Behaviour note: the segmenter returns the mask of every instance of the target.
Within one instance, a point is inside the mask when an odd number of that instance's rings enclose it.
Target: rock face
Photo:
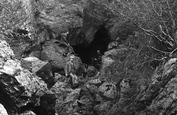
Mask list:
[[[107,8],[100,2],[102,1],[95,0],[97,1],[93,0],[90,0],[87,5],[87,6],[84,10],[84,19],[83,30],[85,33],[86,38],[85,38],[89,43],[94,39],[94,35],[97,30],[103,25],[108,18],[109,16],[110,18],[111,12],[105,9]]]
[[[59,43],[61,42],[56,40],[52,40],[47,42],[43,45],[43,49],[41,54],[41,58],[42,60],[47,61],[51,63],[53,69],[58,71],[62,71],[64,69],[66,62],[66,58],[65,58],[68,53],[72,53],[73,52],[71,48],[72,47],[67,46],[67,44]]]
[[[64,32],[64,33],[68,31],[68,28],[71,28],[82,27],[83,21],[82,17],[83,15],[83,9],[86,3],[86,0],[76,0],[78,1],[67,0],[63,1],[65,0],[38,0],[36,3],[37,8],[39,12],[38,21],[43,23],[46,25],[50,26],[51,29],[55,31],[55,32],[59,34],[60,33]]]
[[[140,89],[138,91],[137,86],[138,85],[130,85],[134,82],[129,79],[123,79],[120,83],[119,88],[120,86],[120,93],[118,101],[112,107],[106,114],[111,115],[113,115],[117,113],[120,114],[135,114],[139,115],[146,114],[151,114],[155,115],[164,114],[175,114],[176,108],[173,106],[177,103],[174,102],[175,98],[175,94],[174,85],[176,78],[176,58],[173,58],[169,60],[163,65],[156,70],[152,76],[150,82],[143,89],[144,85],[139,85]]]
[[[2,55],[1,60],[2,66],[0,70],[0,82],[1,86],[0,88],[2,93],[1,98],[1,103],[3,103],[5,107],[7,107],[9,112],[15,114],[16,111],[17,113],[17,108],[20,107],[27,105],[29,103],[36,103],[35,98],[34,100],[32,99],[34,95],[41,97],[48,89],[47,90],[47,86],[44,81],[34,74],[25,69],[22,68],[20,63],[17,59],[11,58],[14,57],[13,51],[11,49],[7,44],[4,46],[5,43],[6,42],[1,40],[1,47],[4,47],[1,51],[3,52],[1,53],[0,54]],[[8,98],[4,99],[3,100],[3,96],[5,96]],[[6,101],[6,99],[9,99],[9,101]],[[8,102],[11,100],[13,102]],[[16,109],[13,107],[17,107]]]
[[[142,47],[135,33],[136,29],[133,23],[119,17],[114,8],[117,1],[113,0],[27,0],[22,1],[25,12],[30,16],[21,28],[28,27],[26,33],[33,34],[33,38],[27,35],[29,39],[25,41],[21,39],[14,41],[13,49],[20,51],[14,53],[8,43],[4,40],[0,40],[0,108],[0,114],[7,115],[7,111],[11,115],[19,114],[22,115],[177,115],[177,100],[177,56],[167,57],[160,61],[159,64],[151,68],[151,64],[148,56],[140,53],[144,51],[144,41]],[[77,55],[74,60],[74,64],[79,82],[77,86],[73,87],[69,80],[70,78],[64,74],[64,68],[71,54],[75,54],[72,45],[86,54],[92,58],[97,59],[90,65],[85,65]],[[139,56],[143,60],[138,60]],[[96,51],[99,55],[96,57]],[[24,53],[27,54],[21,58]],[[146,67],[141,66],[145,64]],[[90,44],[90,46],[84,47]]]

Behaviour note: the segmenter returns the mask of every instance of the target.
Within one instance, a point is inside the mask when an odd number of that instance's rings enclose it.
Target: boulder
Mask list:
[[[109,99],[115,99],[117,95],[117,89],[115,85],[116,84],[105,82],[98,88],[100,89],[98,89],[100,93],[102,93],[103,96]]]
[[[36,57],[40,59],[41,57],[41,51],[31,51],[29,55],[29,57]]]
[[[38,19],[38,23],[45,23],[43,24],[49,26],[52,30],[58,34],[67,32],[69,28],[82,27],[83,19],[82,20],[83,14],[83,9],[86,4],[86,1],[88,0],[80,0],[76,1],[68,0],[63,1],[61,0],[60,1],[56,0],[39,0],[35,2],[35,6],[36,6],[38,10],[38,14],[39,14],[36,18]]]
[[[8,115],[7,111],[6,110],[2,104],[0,104],[0,115]]]
[[[65,94],[65,92],[71,92],[72,90],[69,86],[69,85],[64,82],[57,81],[52,87],[51,89],[50,87],[50,91],[54,92],[53,93],[58,95],[59,96],[63,94],[64,94],[63,97]]]
[[[47,64],[40,69],[40,70],[36,72],[36,75],[41,78],[43,78],[41,79],[45,81],[45,82],[48,86],[48,88],[50,88],[54,85],[55,81],[55,76],[53,75],[55,75],[52,70],[52,67],[50,63]]]
[[[33,73],[32,73],[28,70],[21,67],[21,64],[19,60],[15,59],[13,52],[10,47],[6,47],[9,45],[7,44],[5,44],[7,42],[1,42],[0,47],[2,48],[0,53],[1,57],[1,61],[0,78],[0,88],[1,92],[0,101],[4,106],[8,108],[9,115],[10,114],[16,114],[17,111],[20,107],[25,106],[29,103],[37,103],[36,96],[40,97],[46,93],[48,92],[48,90],[47,86],[44,81]],[[4,43],[5,45],[5,47],[3,47],[4,45]],[[6,97],[7,99],[3,98]]]
[[[43,81],[34,74],[31,73],[27,70],[23,70],[21,71],[20,71],[14,75],[9,75],[5,73],[1,74],[0,80],[0,84],[1,84],[3,88],[9,96],[13,99],[14,103],[19,107],[23,106],[30,102],[28,99],[32,98],[34,94],[35,95],[42,96],[48,89],[47,90],[47,86],[44,81]],[[27,98],[24,98],[25,97]]]
[[[88,88],[81,88],[71,89],[69,85],[63,82],[57,81],[53,87],[49,90],[51,91],[55,94],[56,98],[56,105],[55,103],[56,113],[59,115],[67,115],[71,114],[78,115],[85,115],[89,114],[90,115],[94,115],[93,112],[93,100],[94,100],[92,96],[88,90],[86,89]]]
[[[106,115],[106,112],[111,108],[112,104],[112,102],[110,101],[107,101],[103,102],[95,106],[94,108],[98,113],[100,115]]]
[[[46,41],[44,45],[43,44],[43,49],[41,55],[41,60],[50,62],[52,66],[53,70],[63,70],[65,66],[66,62],[66,56],[68,53],[72,53],[73,51],[71,47],[72,46],[70,46],[67,44],[57,40],[49,40],[51,41]]]
[[[78,99],[80,92],[81,89],[77,89],[67,92],[67,90],[63,92],[63,94],[57,98],[56,105],[56,109],[57,107],[56,112],[60,115],[65,115],[69,114],[67,115],[74,113],[75,110],[74,106],[74,102]]]
[[[30,45],[29,43],[25,43],[24,41],[24,43],[20,41],[15,42],[17,43],[10,43],[10,45],[12,49],[14,52],[16,58],[20,60],[24,54],[24,53],[26,50]]]
[[[79,87],[78,89],[74,89],[71,93],[68,94],[66,100],[65,98],[65,102],[70,102],[77,99],[79,96],[81,89]]]
[[[35,57],[25,57],[27,58],[23,58],[21,61],[21,66],[26,69],[30,70],[31,72],[36,73],[42,68],[46,65],[48,64],[48,62],[42,61]]]
[[[16,60],[15,60],[10,59],[6,61],[5,60],[1,60],[3,64],[3,66],[0,70],[1,75],[2,74],[5,73],[9,75],[13,75],[17,73],[17,72],[22,70],[22,67],[20,65],[20,61]]]
[[[4,58],[11,59],[11,57],[15,57],[15,55],[13,51],[9,45],[5,40],[0,40],[0,56]]]
[[[114,60],[109,56],[104,56],[106,55],[102,56],[102,67],[101,68],[102,72],[104,72],[106,67],[112,66],[110,65],[116,61]]]
[[[39,77],[46,82],[49,88],[54,84],[54,76],[52,70],[51,64],[45,61],[42,61],[35,57],[29,57],[22,59],[21,63],[22,67],[27,69],[34,73]]]

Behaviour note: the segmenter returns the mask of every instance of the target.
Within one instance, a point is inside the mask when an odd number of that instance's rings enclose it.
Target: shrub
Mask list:
[[[0,35],[3,36],[7,37],[7,38],[9,37],[9,33],[13,31],[14,28],[19,27],[22,25],[23,25],[27,18],[28,17],[26,13],[22,7],[23,7],[21,0],[0,0]]]

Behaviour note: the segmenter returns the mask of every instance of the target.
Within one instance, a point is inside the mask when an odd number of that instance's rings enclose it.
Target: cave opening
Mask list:
[[[99,28],[95,34],[94,37],[93,41],[87,46],[79,45],[77,45],[73,46],[73,48],[76,54],[81,58],[82,62],[87,64],[88,65],[92,65],[96,66],[95,65],[93,61],[94,58],[98,58],[99,56],[99,55],[103,55],[104,53],[107,49],[107,47],[110,42],[109,34],[108,33],[107,29],[103,26]],[[98,55],[98,50],[99,50],[99,54]],[[100,63],[99,61],[98,63]]]

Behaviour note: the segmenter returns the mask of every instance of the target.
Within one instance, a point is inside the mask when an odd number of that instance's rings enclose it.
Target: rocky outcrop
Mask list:
[[[86,8],[84,10],[83,30],[85,34],[85,38],[88,43],[89,43],[94,39],[94,35],[99,28],[112,16],[113,16],[112,12],[108,9],[107,10],[107,6],[109,6],[109,2],[107,5],[104,5],[103,3],[107,1],[105,1],[102,3],[102,1],[94,0],[92,0],[88,1]]]
[[[122,114],[135,114],[139,115],[146,114],[158,115],[163,114],[168,114],[168,115],[172,114],[176,114],[175,111],[176,111],[175,104],[176,104],[175,99],[175,86],[174,86],[176,78],[176,58],[171,58],[173,59],[170,59],[164,64],[157,69],[152,76],[150,81],[147,85],[143,84],[144,85],[133,84],[136,82],[129,80],[131,79],[123,79],[120,83],[119,87],[120,91],[119,99],[117,101],[112,107],[106,114],[109,115],[114,115],[115,113]],[[136,88],[140,87],[139,88],[139,89]]]
[[[22,67],[29,70],[33,73],[35,73],[38,77],[43,78],[41,79],[45,81],[46,84],[47,82],[48,87],[51,87],[54,83],[54,76],[52,71],[52,67],[50,63],[48,62],[42,61],[35,57],[29,57],[22,59],[21,62]]]
[[[55,40],[46,41],[44,45],[43,44],[43,49],[41,53],[41,60],[46,61],[48,61],[52,66],[52,71],[55,72],[59,72],[63,73],[63,70],[67,61],[68,61],[69,57],[70,54],[74,53],[74,52],[71,46],[65,42],[64,42],[57,40],[53,39]],[[80,58],[76,56],[76,58],[74,60],[74,64],[76,68],[76,70],[80,67],[81,63],[82,63]]]
[[[152,67],[148,55],[143,54],[145,46],[140,43],[138,38],[135,34],[136,28],[132,23],[120,17],[115,11],[116,1],[110,0],[101,1],[97,0],[24,0],[22,3],[27,14],[32,13],[22,27],[28,27],[26,33],[34,34],[33,39],[26,35],[28,40],[23,40],[24,37],[22,32],[21,39],[12,41],[15,45],[12,48],[19,51],[14,53],[5,41],[0,40],[0,102],[4,107],[0,106],[2,110],[6,109],[9,114],[34,115],[101,115],[163,115],[173,115],[177,114],[176,102],[177,64],[177,57],[165,57],[156,67]],[[74,60],[74,64],[79,81],[77,86],[73,88],[63,70],[69,58],[70,54],[75,54],[72,45],[82,51],[87,59],[94,59],[92,65],[85,65],[77,55]],[[32,25],[29,24],[34,21]],[[84,47],[90,44],[90,46]],[[30,26],[32,27],[30,31]]]
[[[40,97],[45,94],[43,93],[48,91],[48,90],[47,86],[43,80],[28,70],[21,67],[21,64],[19,60],[15,59],[13,52],[9,46],[6,42],[1,40],[1,48],[3,47],[3,49],[1,49],[1,62],[0,76],[0,80],[1,98],[0,100],[2,104],[3,103],[6,108],[8,108],[9,113],[14,114],[16,113],[19,108],[28,104],[29,103],[37,103],[37,99],[33,97],[38,96]],[[6,98],[4,101],[3,96],[4,96],[8,97]],[[9,102],[5,100],[9,98]],[[10,102],[11,99],[12,102]]]
[[[38,0],[37,2],[36,0],[36,5],[39,12],[39,14],[37,18],[37,20],[40,24],[41,22],[44,23],[46,25],[50,26],[50,28],[56,32],[58,34],[67,32],[69,28],[71,28],[82,27],[83,21],[82,16],[83,18],[83,9],[86,3],[86,0],[81,0],[77,1],[67,0],[65,1],[61,0],[57,1],[59,0]]]

